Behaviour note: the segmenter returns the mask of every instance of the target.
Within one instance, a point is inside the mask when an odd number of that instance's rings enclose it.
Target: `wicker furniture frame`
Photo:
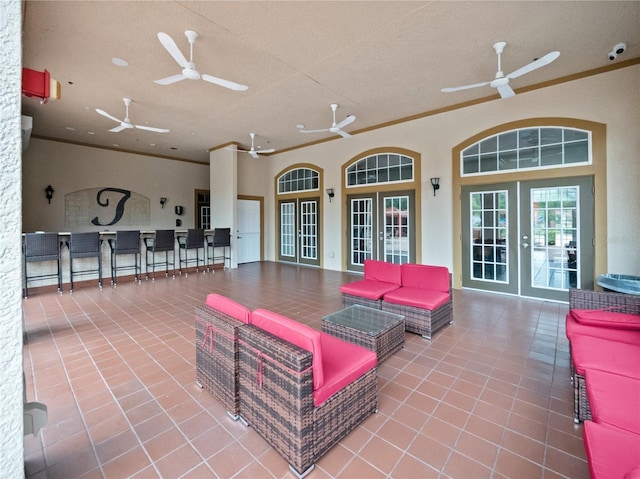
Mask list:
[[[344,309],[352,305],[360,305],[371,308],[380,310],[382,307],[382,299],[370,299],[359,296],[351,295],[342,293],[342,305]]]
[[[240,407],[238,365],[238,330],[244,323],[213,308],[204,305],[195,308],[196,318],[195,322],[196,336],[196,383],[210,393],[223,404],[229,415],[235,420],[239,419]]]
[[[453,300],[452,287],[452,277],[449,273],[449,300],[433,310],[431,310],[382,301],[381,310],[405,316],[405,330],[416,333],[427,339],[431,339],[433,334],[447,325],[453,323],[452,314],[452,304]]]
[[[342,310],[322,318],[322,331],[346,341],[376,352],[379,363],[403,347],[405,342],[405,330],[404,317],[376,309],[370,308],[360,305],[352,305]],[[339,320],[335,319],[337,315],[341,316]]]
[[[312,470],[316,461],[367,417],[377,410],[377,368],[373,368],[318,406],[314,406],[313,389],[312,354],[253,325],[247,325],[239,329],[240,405],[242,417],[280,454],[289,462],[291,471],[301,478]]]
[[[152,282],[155,282],[155,270],[156,266],[165,266],[165,277],[168,277],[169,270],[169,266],[172,265],[172,277],[175,278],[175,230],[170,229],[168,230],[156,230],[154,236],[145,238],[143,240],[145,244],[145,276],[148,281],[150,265],[152,268]],[[164,261],[156,261],[156,253],[161,253],[164,252]],[[171,253],[172,258],[169,262],[169,253]]]
[[[62,293],[62,276],[60,254],[60,246],[58,233],[26,233],[23,238],[23,266],[24,298],[28,298],[28,282],[31,280],[39,280],[57,278],[58,293]],[[47,273],[29,276],[27,264],[37,262],[52,262],[55,261],[57,266],[56,273]]]
[[[634,314],[640,314],[640,296],[609,292],[602,292],[589,290],[575,289],[569,289],[569,309],[603,310]],[[586,388],[586,382],[584,376],[576,373],[572,360],[570,363],[570,373],[574,391],[574,422],[578,423],[583,421],[592,419]]]
[[[98,285],[100,290],[102,290],[102,244],[98,232],[87,232],[85,233],[72,233],[68,244],[69,248],[70,290],[72,293],[74,285],[73,281],[74,275],[84,275],[94,273],[98,273]],[[93,269],[73,270],[73,259],[78,259],[80,258],[97,258],[97,267]]]

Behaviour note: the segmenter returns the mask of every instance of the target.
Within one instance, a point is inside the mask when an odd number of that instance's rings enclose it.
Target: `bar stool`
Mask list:
[[[70,238],[69,247],[70,257],[69,261],[70,271],[70,291],[73,292],[73,282],[74,274],[81,275],[92,273],[98,273],[98,285],[100,290],[102,290],[102,256],[100,236],[98,232],[88,232],[84,233],[72,233]],[[73,265],[73,260],[79,258],[97,258],[97,268],[91,269],[78,270],[74,272]]]
[[[231,239],[230,228],[215,228],[212,240],[207,240],[207,254],[211,247],[211,261],[207,260],[207,265],[214,264],[215,260],[223,259],[223,268],[226,268],[226,260],[229,259],[229,269],[231,266],[231,259],[230,255]],[[222,256],[215,256],[215,248],[222,248]],[[229,248],[229,253],[227,256],[227,248]]]
[[[178,237],[179,248],[179,252],[180,274],[182,274],[182,268],[183,262],[186,268],[189,263],[196,262],[196,271],[199,272],[199,265],[200,263],[199,248],[205,248],[204,237],[204,229],[188,229],[186,238],[185,236]],[[188,250],[195,249],[196,251],[196,257],[189,259],[188,256]],[[203,267],[205,262],[205,258],[202,259]],[[184,250],[184,260],[182,257],[182,253]],[[188,270],[185,275],[188,276]]]
[[[58,233],[28,233],[24,235],[23,244],[24,278],[24,298],[28,298],[28,284],[29,280],[57,278],[58,286],[58,292],[62,294],[62,278],[60,262],[60,246]],[[52,262],[55,261],[57,266],[57,273],[47,273],[30,276],[28,275],[27,264],[37,262]]]
[[[140,240],[140,230],[127,230],[123,231],[116,231],[116,239],[108,239],[111,250],[111,266],[112,284],[117,287],[117,270],[128,270],[133,269],[135,273],[135,281],[140,281],[139,277],[140,275],[141,267],[139,262],[141,253]],[[130,265],[117,267],[117,255],[134,255],[134,265]]]
[[[152,266],[152,281],[155,282],[155,267],[162,265],[165,267],[165,277],[168,277],[169,262],[167,253],[172,252],[172,258],[173,272],[172,277],[175,278],[175,232],[172,228],[171,230],[156,230],[154,237],[150,237],[144,238],[144,241],[146,249],[146,268],[145,266],[146,279],[148,279],[148,270],[149,266]],[[164,261],[156,261],[155,253],[165,252]],[[151,253],[151,261],[148,259]]]

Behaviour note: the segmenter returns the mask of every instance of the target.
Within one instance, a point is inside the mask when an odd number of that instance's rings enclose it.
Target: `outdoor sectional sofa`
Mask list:
[[[592,479],[618,477],[627,479],[640,478],[640,383],[640,297],[624,294],[571,289],[569,293],[570,310],[566,318],[566,332],[570,347],[571,375],[574,391],[574,421],[579,422],[584,421],[583,439]]]
[[[360,304],[405,316],[405,330],[422,335],[429,340],[435,332],[452,322],[452,288],[451,275],[446,267],[405,263],[400,265],[374,260],[364,260],[364,279],[342,285],[340,289],[342,294],[343,305]]]
[[[287,460],[293,473],[301,479],[313,469],[316,461],[366,418],[378,409],[377,382],[377,353],[350,343],[268,310],[257,309],[245,316],[246,308],[221,295],[208,295],[206,306],[196,307],[196,368],[199,382],[226,406],[232,416],[240,416],[243,422],[254,429],[280,454]]]

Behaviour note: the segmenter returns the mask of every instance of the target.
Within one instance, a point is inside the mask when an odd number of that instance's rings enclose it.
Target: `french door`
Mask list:
[[[279,201],[279,220],[280,230],[279,235],[280,241],[279,260],[315,266],[320,266],[319,235],[319,198],[304,198]]]
[[[397,192],[376,192],[372,193],[348,195],[348,238],[347,267],[348,271],[363,271],[365,259],[375,259],[398,264],[410,262],[415,262],[415,195],[413,191],[399,191]]]
[[[462,229],[463,287],[555,300],[567,301],[569,287],[589,288],[593,286],[594,262],[593,177],[576,177],[462,187]]]

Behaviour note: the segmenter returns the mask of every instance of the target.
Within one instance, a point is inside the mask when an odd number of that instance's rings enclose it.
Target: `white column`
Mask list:
[[[211,228],[231,228],[231,268],[237,268],[236,240],[237,220],[238,162],[238,152],[228,149],[222,148],[210,152],[210,190],[211,212]]]

